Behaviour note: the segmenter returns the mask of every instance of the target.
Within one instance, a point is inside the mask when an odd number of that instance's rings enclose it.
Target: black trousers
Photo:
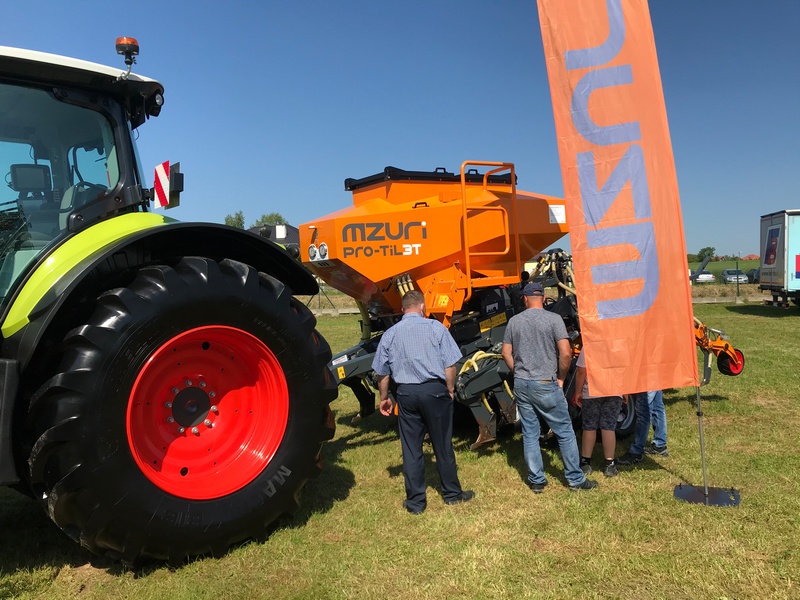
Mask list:
[[[403,459],[403,469],[406,493],[406,504],[411,510],[421,509],[426,506],[426,490],[423,442],[426,430],[430,435],[442,488],[442,494],[445,500],[455,499],[463,492],[457,475],[455,458],[452,442],[453,414],[453,400],[449,395],[445,382],[437,380],[419,384],[398,384],[396,398],[399,409],[399,428]]]

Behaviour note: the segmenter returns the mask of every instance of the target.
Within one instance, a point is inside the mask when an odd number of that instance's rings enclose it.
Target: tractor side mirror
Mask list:
[[[168,160],[156,166],[154,174],[155,187],[151,190],[150,196],[155,207],[168,209],[177,207],[180,203],[180,194],[184,189],[184,176],[180,169],[180,162],[170,164]]]
[[[184,175],[180,170],[180,161],[170,166],[169,187],[169,202],[166,207],[167,209],[179,206],[180,202],[180,195],[184,190]]]

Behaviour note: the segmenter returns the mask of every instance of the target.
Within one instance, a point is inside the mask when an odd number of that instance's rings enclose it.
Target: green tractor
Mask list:
[[[177,204],[183,176],[173,167],[169,183],[146,189],[132,132],[161,111],[164,91],[159,82],[130,73],[139,47],[133,38],[119,38],[117,48],[128,66],[127,71],[44,53],[0,47],[0,167],[9,187],[0,199],[0,483],[35,497],[58,527],[87,549],[130,563],[145,558],[180,562],[191,556],[224,553],[232,544],[265,534],[274,518],[294,510],[303,484],[319,472],[321,445],[335,433],[329,403],[336,397],[336,383],[328,369],[331,349],[315,328],[315,317],[294,296],[318,293],[315,278],[283,248],[255,234],[221,225],[178,222],[150,209],[157,195]]]

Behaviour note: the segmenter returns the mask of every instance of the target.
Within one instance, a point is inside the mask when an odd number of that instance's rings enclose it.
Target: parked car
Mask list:
[[[749,283],[760,283],[760,268],[754,268],[747,271],[747,277]]]
[[[695,279],[695,283],[712,283],[716,282],[716,277],[711,272],[707,270],[703,270],[697,275]]]
[[[748,278],[746,274],[741,270],[733,269],[726,269],[721,272],[721,277],[722,283],[728,284],[729,283],[748,283]]]

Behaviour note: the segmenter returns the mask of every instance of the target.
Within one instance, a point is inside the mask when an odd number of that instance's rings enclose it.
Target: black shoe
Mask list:
[[[418,508],[413,508],[408,505],[408,501],[404,500],[402,504],[402,505],[410,514],[417,515],[422,514],[425,510],[425,506],[422,507],[417,509]]]
[[[598,483],[596,481],[585,479],[581,484],[569,487],[570,491],[589,491],[593,489],[598,487]]]
[[[654,455],[658,455],[666,457],[669,456],[666,444],[665,446],[657,446],[652,443],[644,447],[644,452],[648,454]]]
[[[607,465],[604,470],[604,475],[607,477],[611,477],[615,476],[619,474],[619,472],[615,464],[613,463],[608,465]]]
[[[643,454],[638,454],[627,452],[623,454],[623,455],[616,459],[616,464],[624,466],[630,466],[639,463],[643,461]]]
[[[590,464],[586,463],[585,464],[581,464],[580,467],[582,471],[585,475],[590,475],[593,471],[593,470]]]
[[[539,483],[530,483],[528,484],[530,488],[533,493],[539,494],[543,493],[544,489],[548,484],[547,480],[543,481],[545,482]]]
[[[474,491],[469,490],[467,491],[462,491],[462,493],[454,498],[445,500],[445,505],[453,505],[467,502],[471,500],[475,497]]]

